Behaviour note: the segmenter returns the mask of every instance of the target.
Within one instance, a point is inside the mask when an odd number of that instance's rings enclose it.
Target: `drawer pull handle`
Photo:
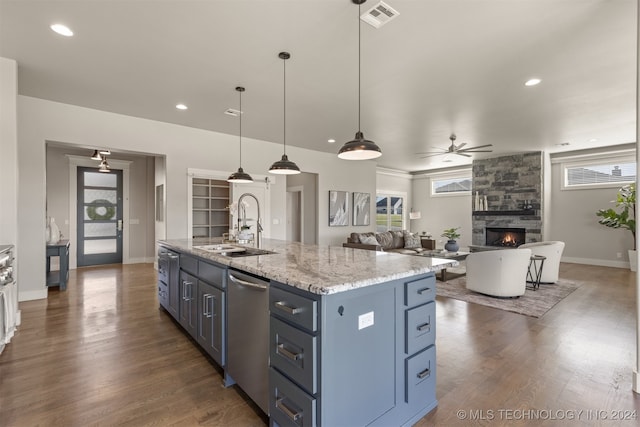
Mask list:
[[[430,323],[424,323],[424,324],[417,326],[417,330],[420,331],[429,331],[430,329]]]
[[[425,288],[424,288],[417,291],[418,294],[421,295],[422,295],[427,292],[431,291],[431,288],[427,288],[429,287]]]
[[[283,402],[284,398],[280,398],[276,400],[276,407],[278,408],[293,421],[295,422],[299,420],[301,416],[300,412],[295,412],[288,408]]]
[[[296,361],[300,359],[302,355],[299,353],[294,353],[288,350],[284,347],[284,344],[278,344],[277,348],[278,346],[277,352],[287,358],[293,361]]]
[[[430,374],[430,369],[428,368],[423,371],[417,374],[417,376],[419,379],[423,379],[429,376]]]
[[[295,307],[290,307],[283,301],[279,301],[275,303],[275,306],[285,312],[291,315],[295,315],[301,313],[303,309]]]

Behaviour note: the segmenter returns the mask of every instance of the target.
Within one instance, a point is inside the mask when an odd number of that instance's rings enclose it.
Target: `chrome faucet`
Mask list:
[[[244,193],[239,197],[238,202],[238,207],[240,215],[239,220],[238,218],[238,223],[243,222],[241,223],[246,224],[246,209],[242,208],[242,202],[245,196],[249,196],[253,198],[256,202],[257,208],[257,224],[256,229],[257,233],[256,247],[260,249],[261,243],[261,235],[263,228],[261,224],[261,220],[260,207],[258,199],[254,194],[250,193]]]

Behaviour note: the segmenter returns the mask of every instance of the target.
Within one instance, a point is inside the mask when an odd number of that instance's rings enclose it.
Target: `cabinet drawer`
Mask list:
[[[180,255],[180,268],[196,276],[198,275],[198,260],[192,257],[184,255]]]
[[[166,309],[168,309],[169,296],[167,284],[164,281],[160,280],[158,282],[158,296],[159,304]]]
[[[427,403],[434,401],[436,397],[435,389],[436,381],[436,366],[435,359],[436,355],[435,346],[431,346],[423,351],[405,360],[405,400],[408,404],[417,403],[423,406]]]
[[[168,258],[165,254],[164,256],[160,256],[158,259],[158,279],[165,282],[166,283],[168,283],[169,279],[169,260]]]
[[[271,316],[270,323],[270,365],[276,368],[283,373],[296,382],[309,393],[313,394],[317,393],[317,338]]]
[[[311,427],[316,426],[316,399],[306,393],[274,369],[270,367],[269,371],[270,379],[269,414],[274,426],[287,427]]]
[[[406,354],[412,354],[431,345],[435,344],[436,330],[435,303],[432,301],[424,305],[410,309],[405,311],[405,325],[406,329],[405,346],[405,350]]]
[[[432,272],[432,274],[424,278],[408,282],[405,283],[405,305],[411,307],[422,304],[435,299],[436,293],[436,285],[435,276]]]
[[[198,264],[198,274],[199,278],[207,282],[220,288],[224,288],[226,284],[225,281],[226,276],[225,269],[208,263],[207,262],[199,261]]]
[[[272,286],[270,289],[270,311],[275,314],[293,323],[313,332],[317,331],[317,320],[318,316],[317,309],[318,301]]]

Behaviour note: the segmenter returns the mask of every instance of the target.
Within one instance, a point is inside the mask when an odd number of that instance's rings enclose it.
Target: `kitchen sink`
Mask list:
[[[241,257],[274,254],[275,252],[257,248],[247,247],[234,245],[224,244],[217,245],[211,245],[193,246],[194,249],[198,249],[206,251],[212,253],[218,254],[229,257]]]

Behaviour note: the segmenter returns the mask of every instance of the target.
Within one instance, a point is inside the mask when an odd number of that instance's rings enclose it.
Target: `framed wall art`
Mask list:
[[[329,226],[348,226],[349,222],[348,205],[348,192],[344,191],[339,191],[329,190]]]
[[[353,211],[353,226],[366,226],[370,225],[370,214],[371,210],[370,203],[370,193],[353,192],[353,197],[352,207]]]

